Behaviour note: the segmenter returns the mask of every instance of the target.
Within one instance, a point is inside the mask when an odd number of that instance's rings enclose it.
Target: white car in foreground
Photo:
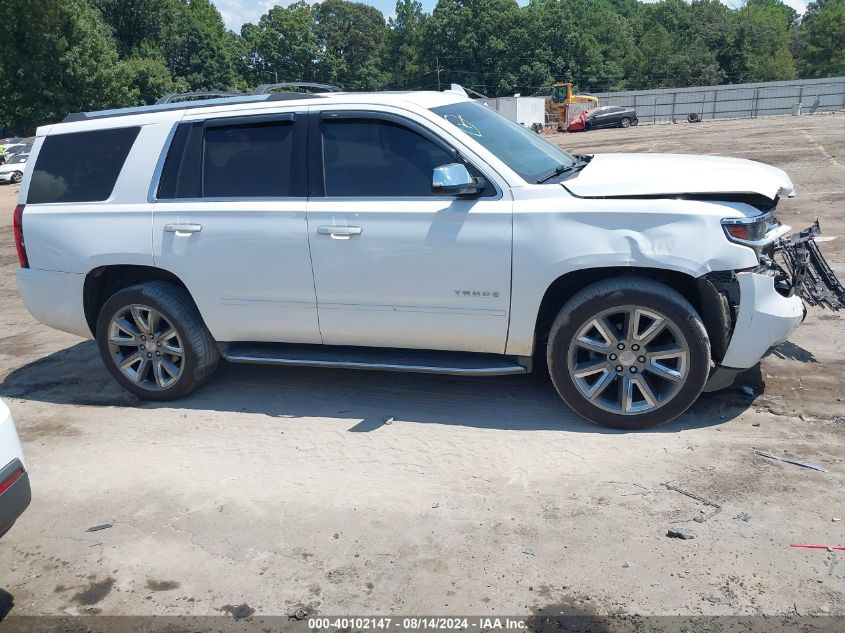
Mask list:
[[[805,314],[803,301],[842,305],[845,292],[827,268],[824,289],[815,282],[825,266],[809,232],[794,244],[774,215],[780,197],[794,195],[792,182],[782,170],[753,161],[716,157],[639,154],[572,155],[454,89],[447,92],[264,94],[71,115],[62,123],[39,128],[33,148],[34,167],[25,174],[14,220],[19,259],[18,286],[27,308],[41,323],[96,340],[105,365],[122,387],[143,398],[168,401],[186,395],[211,377],[221,357],[236,363],[357,368],[489,376],[530,372],[536,355],[545,357],[554,386],[572,409],[595,423],[633,430],[664,423],[685,412],[704,389],[722,388],[800,326]]]
[[[24,461],[22,450],[11,414],[4,402],[0,399],[0,536],[6,533],[29,505],[31,498],[30,484]]]
[[[18,153],[12,156],[8,161],[0,166],[0,183],[9,183],[16,184],[21,182],[28,162],[29,154]]]

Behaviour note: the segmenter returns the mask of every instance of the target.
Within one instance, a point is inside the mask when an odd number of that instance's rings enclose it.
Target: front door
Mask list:
[[[471,199],[431,194],[433,167],[461,160],[456,151],[416,122],[388,113],[353,111],[312,112],[309,133],[312,180],[307,215],[321,335],[325,344],[504,353],[507,334],[511,274],[512,198],[491,183],[481,197]],[[479,173],[471,164],[470,172]]]
[[[155,265],[171,271],[185,283],[216,341],[277,341],[303,343],[320,343],[306,220],[306,182],[304,161],[308,115],[304,112],[219,118],[180,123],[164,166],[154,211],[153,240]]]

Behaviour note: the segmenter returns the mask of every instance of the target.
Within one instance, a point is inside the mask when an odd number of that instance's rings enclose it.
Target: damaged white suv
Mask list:
[[[727,386],[735,373],[756,364],[771,346],[783,342],[805,317],[800,293],[838,308],[844,293],[814,246],[812,231],[787,244],[784,227],[773,216],[779,197],[793,195],[793,185],[782,170],[746,160],[707,157],[621,154],[574,157],[453,89],[445,92],[387,93],[261,94],[71,115],[62,123],[39,128],[15,215],[20,292],[31,314],[47,325],[96,340],[105,365],[123,387],[143,398],[166,401],[184,396],[211,377],[221,356],[231,362],[487,375],[526,373],[537,356],[545,357],[553,383],[567,404],[590,421],[627,430],[662,424],[684,412],[703,390]],[[788,259],[782,266],[773,262],[777,249]]]

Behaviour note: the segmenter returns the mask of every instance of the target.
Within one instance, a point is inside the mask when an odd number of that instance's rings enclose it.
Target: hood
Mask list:
[[[576,176],[561,183],[569,192],[580,197],[637,197],[668,196],[686,194],[757,194],[773,200],[779,196],[794,197],[794,190],[792,182],[783,170],[754,161],[732,158],[674,154],[619,153],[615,154],[597,154]]]

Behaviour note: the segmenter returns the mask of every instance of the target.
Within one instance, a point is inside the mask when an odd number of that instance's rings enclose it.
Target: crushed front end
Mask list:
[[[845,308],[845,289],[823,256],[815,240],[821,233],[818,219],[814,224],[796,235],[785,237],[774,243],[770,260],[779,273],[778,284],[789,292],[795,292],[810,305],[830,309],[836,311]]]
[[[760,264],[752,269],[711,273],[698,280],[703,301],[705,321],[713,343],[713,358],[716,364],[705,387],[705,391],[715,391],[731,385],[736,374],[755,365],[769,349],[785,341],[806,317],[806,304],[836,311],[845,307],[845,289],[821,253],[815,239],[821,233],[818,222],[797,234],[786,237],[787,228],[770,217],[767,225],[759,228],[760,235],[749,235],[748,244],[756,247]],[[725,227],[730,239],[731,231]]]

